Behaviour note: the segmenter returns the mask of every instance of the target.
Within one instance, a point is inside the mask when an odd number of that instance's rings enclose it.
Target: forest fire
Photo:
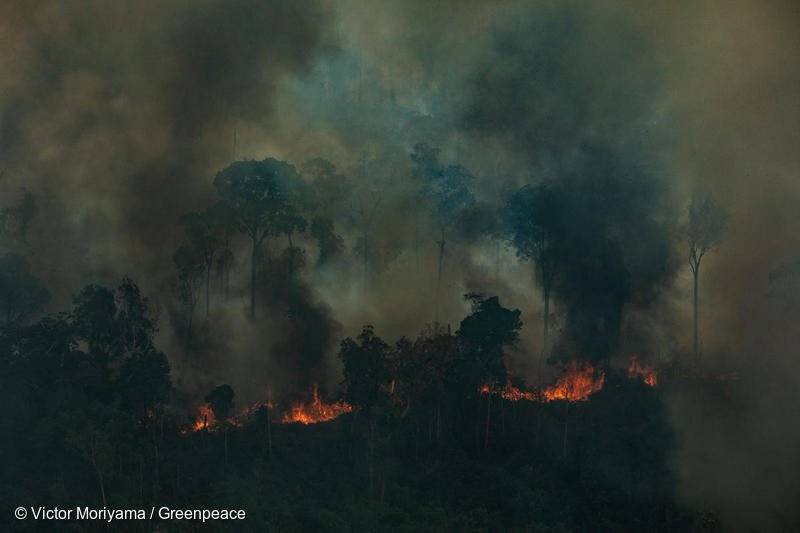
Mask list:
[[[636,356],[633,356],[627,371],[628,377],[634,379],[641,379],[646,384],[652,387],[657,386],[657,374],[654,368],[648,365],[642,364]]]
[[[526,391],[514,386],[509,380],[503,388],[492,388],[489,384],[484,384],[480,389],[480,393],[484,395],[489,394],[496,394],[505,400],[517,402],[522,400],[531,401],[535,401],[536,399],[535,393],[531,391]]]
[[[317,384],[314,384],[312,391],[312,400],[308,403],[304,403],[300,402],[295,404],[285,413],[281,419],[281,423],[287,424],[298,423],[306,425],[333,420],[341,415],[352,411],[353,407],[348,403],[341,401],[327,404],[320,398]]]
[[[589,363],[583,363],[579,364],[573,360],[563,373],[554,384],[546,388],[542,392],[544,401],[566,400],[570,402],[584,401],[592,394],[602,389],[605,381],[605,376],[602,370],[598,370]]]
[[[208,430],[216,426],[216,419],[214,413],[209,404],[203,404],[198,409],[192,429],[195,432],[204,430]]]
[[[311,401],[307,403],[299,402],[295,404],[279,418],[279,423],[284,424],[300,423],[306,425],[330,421],[343,414],[353,411],[353,407],[348,403],[341,401],[326,404],[320,397],[316,383],[311,390]],[[219,424],[211,407],[207,402],[198,407],[192,426],[187,430],[192,432],[207,431],[214,431],[218,429]],[[276,409],[276,404],[269,402],[259,402],[249,406],[242,411],[238,415],[229,417],[227,422],[231,426],[242,426],[244,420],[248,419],[262,409],[271,410]]]

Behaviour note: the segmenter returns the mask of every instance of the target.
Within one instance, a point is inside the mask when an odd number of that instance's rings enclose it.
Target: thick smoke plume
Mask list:
[[[723,243],[704,259],[700,281],[701,378],[724,376],[720,386],[685,386],[669,397],[670,411],[678,439],[676,489],[688,504],[717,512],[727,529],[788,529],[798,521],[800,446],[796,392],[798,304],[800,132],[800,12],[795,2],[726,1],[642,3],[622,0],[594,7],[578,1],[504,2],[395,0],[382,2],[167,0],[163,2],[15,0],[0,4],[0,207],[21,206],[25,187],[36,202],[26,239],[18,244],[52,295],[50,310],[63,309],[86,282],[113,284],[123,275],[133,276],[160,311],[160,347],[170,355],[178,385],[196,395],[229,381],[244,400],[301,391],[317,380],[330,390],[341,379],[331,355],[340,339],[370,322],[386,340],[414,335],[433,320],[456,325],[469,309],[461,297],[466,292],[497,294],[506,306],[521,308],[525,327],[512,363],[515,373],[532,380],[542,352],[542,303],[532,263],[517,261],[500,227],[508,195],[525,184],[550,184],[558,192],[560,272],[552,295],[557,353],[596,360],[635,353],[665,367],[691,356],[691,286],[681,228],[693,193],[712,194],[730,215]],[[306,255],[287,270],[285,238],[269,238],[262,253],[259,320],[247,319],[248,248],[244,239],[234,235],[230,286],[214,272],[210,316],[200,310],[195,350],[185,350],[172,253],[187,239],[177,217],[217,203],[212,177],[235,159],[285,159],[327,200],[314,207],[323,221],[293,241]],[[439,218],[422,192],[410,155],[419,142],[438,149],[442,166],[461,165],[470,175],[471,210],[448,236],[441,283],[437,283]],[[319,234],[338,256],[324,262]]]

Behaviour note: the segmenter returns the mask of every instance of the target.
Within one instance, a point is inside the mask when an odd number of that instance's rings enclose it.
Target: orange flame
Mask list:
[[[637,378],[642,380],[646,384],[652,387],[657,386],[657,374],[653,367],[642,364],[636,356],[633,356],[627,371],[629,378]]]
[[[598,370],[588,363],[583,363],[579,366],[574,360],[559,377],[554,384],[543,390],[542,394],[545,401],[566,400],[570,402],[584,401],[592,394],[602,389],[605,381],[605,376],[602,370]]]
[[[353,407],[346,402],[340,401],[329,404],[324,403],[319,395],[317,384],[315,383],[312,389],[312,399],[310,403],[305,403],[299,402],[292,406],[282,417],[281,422],[285,424],[300,423],[305,425],[329,421],[334,419],[341,415],[352,411]]]
[[[198,408],[198,412],[192,427],[192,431],[210,430],[216,427],[216,418],[209,404],[205,403]]]
[[[536,399],[535,393],[530,391],[524,391],[512,385],[510,379],[506,384],[504,388],[493,388],[488,384],[484,384],[479,390],[480,393],[484,395],[489,394],[495,394],[500,395],[503,399],[516,402],[522,400],[531,401],[535,401]]]

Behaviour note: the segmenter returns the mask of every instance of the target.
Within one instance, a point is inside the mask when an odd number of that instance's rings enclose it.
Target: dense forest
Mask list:
[[[800,523],[800,402],[797,393],[800,293],[797,67],[797,10],[793,2],[656,3],[648,8],[623,0],[601,6],[575,1],[238,1],[72,2],[10,0],[0,7],[0,399],[7,408],[0,420],[0,529],[14,531],[796,531]],[[201,510],[244,512],[244,519],[200,517]],[[161,516],[161,508],[191,516]]]

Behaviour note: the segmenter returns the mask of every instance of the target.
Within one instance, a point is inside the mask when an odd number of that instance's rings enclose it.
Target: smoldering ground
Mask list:
[[[470,185],[478,202],[500,212],[504,196],[527,182],[564,181],[568,251],[574,265],[560,282],[554,303],[564,345],[592,359],[640,348],[668,361],[688,354],[690,343],[690,289],[680,232],[686,201],[695,190],[712,193],[731,213],[723,245],[706,258],[701,276],[701,331],[705,373],[740,377],[722,402],[704,389],[677,392],[671,400],[673,421],[679,437],[677,491],[700,508],[714,507],[729,528],[785,527],[798,519],[790,511],[798,493],[797,423],[793,326],[798,308],[790,306],[796,285],[769,283],[769,271],[797,261],[798,139],[798,9],[792,2],[672,2],[647,6],[624,1],[593,8],[577,2],[298,2],[172,2],[142,5],[128,2],[5,2],[0,9],[3,191],[13,193],[23,185],[35,193],[39,208],[29,239],[29,258],[54,295],[53,309],[62,307],[82,284],[133,275],[162,312],[161,342],[179,367],[207,366],[208,373],[184,373],[187,382],[229,380],[244,395],[259,395],[264,383],[279,388],[318,379],[334,385],[338,378],[330,356],[338,340],[370,321],[385,339],[414,334],[434,318],[437,227],[415,195],[409,154],[418,141],[439,147],[443,162],[463,164],[475,178]],[[232,299],[224,301],[217,286],[207,342],[195,361],[182,355],[182,336],[169,327],[173,250],[184,238],[176,217],[214,202],[212,176],[234,158],[275,156],[301,166],[306,159],[325,156],[355,187],[336,210],[336,228],[346,243],[345,260],[315,271],[315,243],[309,236],[297,238],[309,257],[296,293],[277,296],[255,325],[245,318],[246,249],[237,241]],[[439,319],[455,325],[468,309],[459,296],[471,289],[500,294],[505,305],[521,308],[526,325],[516,367],[537,368],[542,308],[533,270],[487,234],[488,223],[454,236],[445,259]],[[290,306],[301,308],[309,321],[285,319]],[[291,366],[307,360],[320,368],[307,374]],[[267,251],[278,258],[285,243],[271,242]],[[318,338],[299,342],[308,328],[320,329]],[[712,443],[719,459],[712,460],[702,451]],[[752,497],[751,485],[761,486],[763,497]]]

